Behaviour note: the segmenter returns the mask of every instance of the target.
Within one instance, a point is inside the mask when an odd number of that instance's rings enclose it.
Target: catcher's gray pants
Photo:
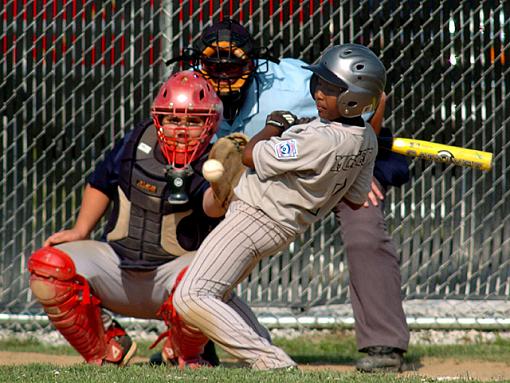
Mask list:
[[[174,306],[185,322],[200,329],[207,336],[227,351],[240,359],[249,363],[256,369],[284,368],[294,366],[295,362],[282,350],[261,337],[248,326],[237,313],[225,303],[233,288],[245,278],[262,258],[272,255],[285,248],[295,235],[278,225],[261,211],[253,208],[240,200],[231,203],[225,219],[215,228],[202,244],[174,295]]]
[[[350,281],[350,295],[355,321],[355,328],[358,350],[371,346],[385,346],[396,347],[402,350],[407,350],[409,339],[409,333],[402,305],[401,290],[401,279],[398,256],[391,237],[388,232],[381,204],[377,207],[361,208],[357,210],[353,210],[344,203],[340,203],[335,210],[336,216],[340,223],[342,236],[347,256]]]
[[[95,296],[101,300],[101,306],[115,313],[138,318],[153,319],[159,319],[157,313],[162,304],[167,300],[176,279],[180,271],[191,263],[193,255],[184,255],[153,270],[148,271],[132,270],[123,270],[119,268],[119,258],[110,246],[104,242],[88,240],[60,244],[56,247],[63,251],[73,259],[78,273],[86,278]],[[232,295],[227,303],[255,332],[266,339],[270,339],[269,333],[258,321],[251,309],[237,296]],[[107,315],[102,315],[106,327],[111,318]]]

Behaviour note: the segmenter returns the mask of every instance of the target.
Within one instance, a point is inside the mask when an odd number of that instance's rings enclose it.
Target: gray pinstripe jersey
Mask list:
[[[250,205],[264,211],[269,217],[296,232],[303,232],[308,226],[328,213],[343,197],[357,204],[363,203],[370,189],[375,158],[377,153],[377,140],[372,128],[367,124],[363,127],[351,126],[318,118],[305,125],[297,125],[284,132],[281,137],[273,137],[269,140],[257,143],[252,151],[255,168],[244,173],[235,191],[236,196]]]

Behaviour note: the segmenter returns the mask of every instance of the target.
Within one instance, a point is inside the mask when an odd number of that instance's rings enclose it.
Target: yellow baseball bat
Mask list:
[[[388,140],[391,142],[391,151],[407,156],[419,158],[447,164],[453,164],[459,166],[469,167],[489,172],[492,168],[493,153],[442,144],[414,139],[396,137]],[[388,142],[383,142],[387,140],[383,138],[378,141],[383,148],[389,148]]]

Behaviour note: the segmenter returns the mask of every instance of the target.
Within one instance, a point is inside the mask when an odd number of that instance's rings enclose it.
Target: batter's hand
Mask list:
[[[368,203],[370,203],[374,206],[378,206],[380,201],[384,200],[384,195],[375,181],[375,179],[373,179],[371,185],[371,190],[368,194],[368,200],[364,202],[363,207],[367,208],[371,205]]]
[[[286,130],[292,126],[295,125],[298,120],[297,116],[288,111],[274,111],[268,115],[266,119],[266,125],[270,125],[279,128],[282,132]]]
[[[75,229],[68,229],[70,230],[65,230],[55,233],[46,239],[43,246],[49,246],[56,245],[61,243],[70,242],[87,239],[82,233]]]
[[[318,117],[300,117],[302,118],[298,118],[298,119],[295,123],[295,125],[307,124],[313,120],[314,120]]]

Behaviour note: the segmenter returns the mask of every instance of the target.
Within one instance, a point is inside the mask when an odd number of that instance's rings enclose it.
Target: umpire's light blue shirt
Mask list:
[[[280,59],[279,65],[267,60],[267,72],[265,63],[261,65],[251,82],[246,93],[246,99],[231,126],[225,119],[220,126],[216,136],[221,137],[234,132],[245,132],[250,138],[264,127],[267,115],[276,110],[283,110],[290,111],[300,117],[313,117],[318,115],[315,103],[310,94],[309,84],[312,72],[301,67],[308,64],[300,60],[291,58]]]

